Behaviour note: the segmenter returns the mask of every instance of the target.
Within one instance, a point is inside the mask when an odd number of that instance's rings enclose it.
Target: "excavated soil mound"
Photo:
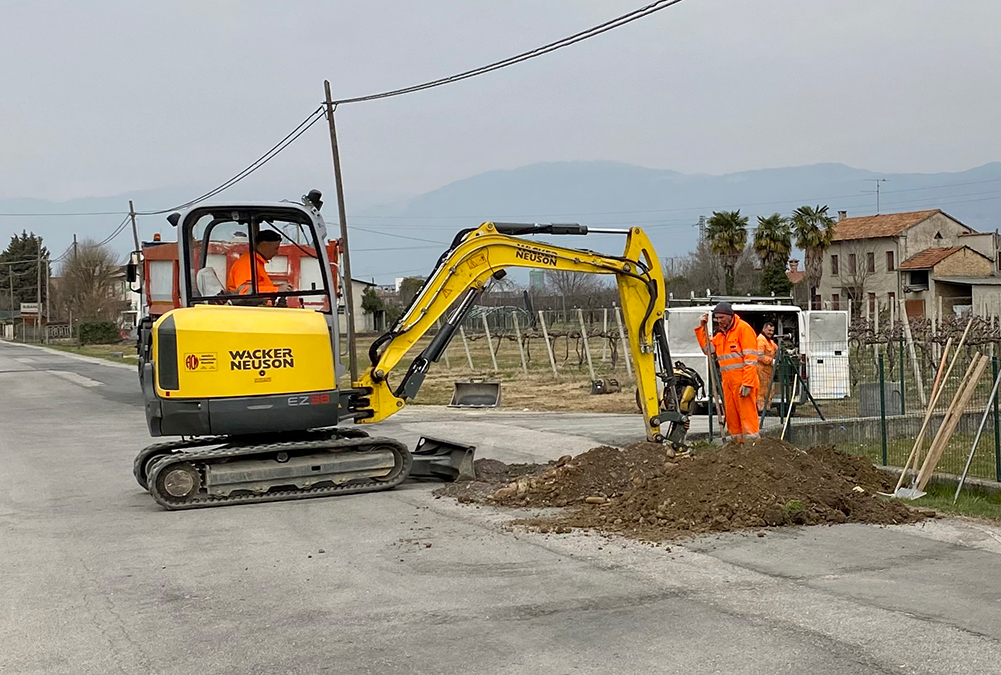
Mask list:
[[[831,448],[814,448],[806,452],[776,439],[763,439],[678,458],[670,458],[662,445],[643,443],[622,449],[598,447],[575,457],[565,457],[550,465],[521,465],[515,468],[494,461],[477,481],[480,485],[475,495],[456,496],[462,501],[484,501],[495,504],[526,507],[573,507],[553,517],[530,519],[518,522],[549,532],[565,532],[572,528],[590,528],[653,541],[695,534],[771,526],[829,524],[849,522],[887,524],[913,522],[934,515],[926,509],[916,509],[878,497],[875,492],[892,490],[892,481],[863,458],[846,455]]]

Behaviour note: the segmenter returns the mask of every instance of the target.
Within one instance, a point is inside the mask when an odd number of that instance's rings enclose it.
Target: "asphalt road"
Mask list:
[[[131,458],[148,440],[133,370],[0,342],[0,673],[437,673],[1001,673],[1001,531],[981,524],[949,521],[895,528],[840,526],[710,538],[668,549],[581,534],[550,536],[507,530],[506,513],[433,499],[430,485],[415,483],[388,493],[182,512],[162,512],[131,478]],[[545,458],[611,441],[638,419],[630,416],[461,413],[413,408],[379,429],[411,443],[422,432],[478,442],[480,455],[508,459]]]

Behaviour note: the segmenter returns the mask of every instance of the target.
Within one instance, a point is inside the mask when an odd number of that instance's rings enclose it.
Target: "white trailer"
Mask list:
[[[800,372],[814,398],[818,400],[840,399],[849,396],[848,345],[848,313],[844,311],[803,310],[795,305],[745,303],[733,303],[734,312],[759,332],[767,320],[776,324],[776,336],[783,336],[783,344],[788,349],[794,349],[799,356]],[[672,358],[696,370],[708,385],[708,358],[701,350],[694,332],[704,314],[711,313],[713,304],[669,307],[665,319]],[[708,401],[704,395],[697,400],[702,408]],[[778,399],[777,386],[773,399]],[[805,394],[800,394],[801,401],[805,400]]]

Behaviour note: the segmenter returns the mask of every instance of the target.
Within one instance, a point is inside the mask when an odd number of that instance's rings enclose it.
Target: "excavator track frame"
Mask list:
[[[182,510],[238,504],[269,502],[381,491],[391,489],[405,481],[412,467],[412,456],[405,445],[394,439],[383,437],[354,437],[330,438],[310,441],[296,440],[252,445],[242,444],[231,445],[223,438],[224,446],[198,451],[178,450],[152,460],[148,470],[147,489],[156,502],[168,510]],[[370,478],[353,479],[341,484],[329,484],[330,480],[321,480],[321,485],[313,487],[272,489],[259,493],[243,491],[225,496],[208,494],[203,491],[206,466],[234,460],[256,458],[265,455],[313,453],[364,453],[366,447],[391,450],[395,460],[394,465],[387,478]],[[172,496],[165,491],[161,477],[181,465],[189,465],[199,472],[202,480],[195,498],[181,498]]]

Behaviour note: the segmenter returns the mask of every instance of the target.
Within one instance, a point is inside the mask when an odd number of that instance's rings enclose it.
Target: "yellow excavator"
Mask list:
[[[507,267],[520,267],[613,275],[617,282],[647,439],[683,448],[695,385],[672,366],[663,320],[666,297],[661,267],[650,241],[641,229],[592,229],[576,224],[527,224],[488,222],[459,232],[400,319],[368,349],[370,365],[351,387],[338,387],[341,342],[335,287],[319,193],[313,190],[299,202],[198,205],[167,217],[177,231],[179,307],[142,321],[139,338],[139,371],[151,436],[177,436],[181,439],[150,445],[134,460],[134,476],[161,506],[171,510],[387,490],[413,475],[452,478],[473,472],[470,448],[424,438],[413,452],[393,438],[370,436],[355,425],[376,424],[402,409],[418,392],[431,364],[439,360],[470,308]],[[532,235],[579,235],[616,234],[626,239],[622,255],[609,255],[525,239]],[[414,345],[442,319],[441,326],[394,386],[390,376]],[[242,257],[251,282],[238,284],[231,278]],[[288,260],[298,259],[294,274]]]

